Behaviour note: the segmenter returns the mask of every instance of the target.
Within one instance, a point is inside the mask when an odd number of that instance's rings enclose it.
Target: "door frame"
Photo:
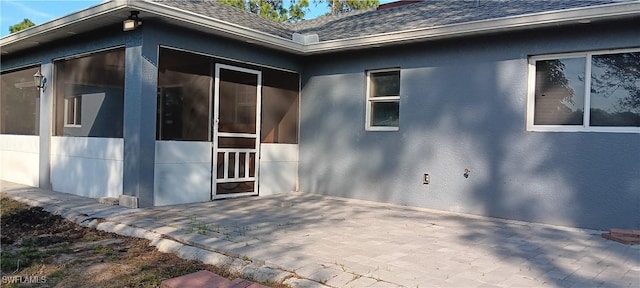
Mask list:
[[[260,167],[261,121],[262,77],[262,71],[218,63],[215,63],[214,68],[215,77],[213,89],[214,89],[213,98],[212,117],[210,123],[212,141],[211,184],[211,200],[237,197],[259,195],[259,175]],[[218,131],[219,127],[220,103],[220,69],[230,70],[250,74],[255,74],[257,78],[256,93],[256,119],[255,150],[255,173],[254,177],[248,177],[245,174],[245,178],[253,178],[254,188],[254,192],[247,192],[227,194],[216,194],[218,181],[217,176],[218,150],[218,137],[220,137],[221,132]],[[240,134],[248,138],[253,137],[255,134],[239,133],[229,133],[232,134]],[[239,158],[234,158],[237,165]],[[225,132],[222,132],[224,138]]]

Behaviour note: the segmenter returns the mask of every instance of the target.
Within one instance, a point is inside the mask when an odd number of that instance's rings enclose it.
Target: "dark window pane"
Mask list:
[[[160,48],[159,61],[157,139],[162,140],[181,140],[204,141],[209,140],[210,112],[211,78],[211,58],[191,53],[164,48]]]
[[[219,105],[220,105],[218,130],[221,132],[238,133],[256,133],[257,86],[257,75],[243,72],[224,69],[220,69],[220,94]]]
[[[218,148],[230,148],[251,149],[255,149],[256,139],[254,138],[227,137],[218,137]]]
[[[220,183],[216,184],[216,194],[220,195],[221,194],[229,194],[242,193],[255,192],[255,181],[248,181],[246,182],[240,182]]]
[[[372,126],[398,127],[399,121],[399,102],[373,102],[371,110],[371,120]]]
[[[255,177],[256,173],[255,169],[256,159],[256,153],[250,153],[249,156],[249,177]]]
[[[124,88],[125,62],[125,51],[123,47],[113,50],[97,53],[79,58],[56,61],[55,66],[55,100],[55,135],[62,136],[121,138],[123,133]],[[64,124],[74,124],[69,126]]]
[[[66,111],[65,116],[65,127],[70,126],[76,126],[81,125],[82,113],[82,109],[77,109],[82,107],[82,96],[77,96],[75,97],[71,97],[65,98],[64,103]]]
[[[247,168],[246,161],[246,153],[239,153],[239,160],[238,158],[239,164],[239,173],[238,177],[243,178],[243,177],[247,177],[246,168]]]
[[[391,96],[400,96],[400,71],[387,71],[385,72],[372,72],[370,75],[370,97]]]
[[[629,126],[640,127],[640,52],[634,52],[632,53],[625,53],[605,55],[596,55],[592,57],[591,79],[590,112],[590,126]]]
[[[228,153],[228,175],[227,173],[228,178],[235,178],[235,164],[236,160],[235,158],[236,154],[234,153]]]
[[[263,69],[262,98],[262,104],[261,143],[279,143],[298,144],[298,139],[299,87],[299,74],[269,69]]]
[[[75,100],[74,102],[75,97],[70,97],[65,99],[66,113],[66,119],[65,124],[70,125],[71,125],[75,124],[75,117],[74,119],[75,111]]]
[[[38,67],[26,69],[5,73],[0,76],[1,81],[0,94],[0,134],[39,135],[39,92],[35,85],[33,75],[38,71]]]
[[[225,157],[225,153],[221,152],[219,152],[217,153],[216,162],[216,178],[219,179],[223,179],[224,177],[224,167]]]
[[[82,121],[82,109],[76,109],[75,114],[75,121],[76,125],[81,125]],[[80,96],[75,98],[75,107],[82,107],[82,97]]]
[[[539,125],[583,125],[584,97],[584,92],[585,58],[570,58],[572,59],[546,60],[536,62],[535,105],[534,120],[534,124]]]

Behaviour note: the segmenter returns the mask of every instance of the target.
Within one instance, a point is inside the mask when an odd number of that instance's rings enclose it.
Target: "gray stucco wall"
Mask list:
[[[640,134],[532,132],[526,132],[527,59],[529,55],[631,47],[640,47],[640,39],[632,23],[606,23],[600,26],[593,24],[577,26],[562,30],[548,29],[534,33],[526,32],[470,38],[465,41],[444,41],[310,58],[304,71],[301,104],[300,163],[299,177],[301,191],[349,197],[497,217],[570,226],[603,229],[612,227],[640,229]],[[396,132],[365,132],[365,69],[401,67],[400,131]],[[424,173],[430,173],[432,184],[424,185],[421,180]],[[466,167],[471,170],[468,179],[463,176]]]

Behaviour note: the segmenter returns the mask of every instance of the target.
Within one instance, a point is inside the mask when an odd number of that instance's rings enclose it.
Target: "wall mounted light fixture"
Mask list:
[[[142,20],[138,17],[139,13],[139,11],[132,11],[131,10],[130,15],[127,19],[123,21],[123,31],[129,31],[134,30],[141,25],[142,25]]]
[[[34,83],[37,88],[42,90],[44,93],[46,86],[46,82],[47,80],[41,72],[39,69],[33,76],[34,78]]]

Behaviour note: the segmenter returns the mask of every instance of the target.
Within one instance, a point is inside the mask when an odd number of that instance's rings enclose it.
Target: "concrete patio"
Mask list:
[[[236,261],[242,267],[268,272],[267,276],[276,281],[283,279],[294,287],[625,287],[640,287],[640,245],[630,246],[602,239],[601,232],[473,216],[364,201],[300,193],[266,197],[254,197],[185,205],[135,209],[99,204],[93,199],[29,187],[7,182],[0,182],[0,191],[14,199],[36,205],[86,225],[109,231],[155,239],[155,245],[161,250],[174,251],[181,256],[213,263],[231,265]],[[171,241],[172,246],[161,241]]]

